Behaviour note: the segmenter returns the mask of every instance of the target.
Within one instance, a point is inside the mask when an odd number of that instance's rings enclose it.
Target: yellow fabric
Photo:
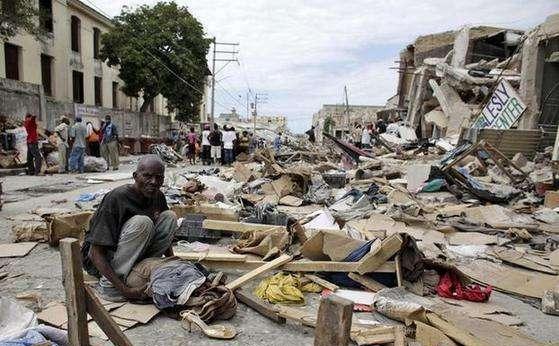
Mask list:
[[[271,303],[294,304],[304,304],[305,300],[303,292],[312,292],[314,293],[321,292],[322,288],[320,286],[313,282],[302,285],[298,277],[290,274],[279,273],[262,280],[254,292],[256,296]]]

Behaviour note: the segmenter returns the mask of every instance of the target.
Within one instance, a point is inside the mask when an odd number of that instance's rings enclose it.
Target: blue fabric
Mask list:
[[[78,171],[81,173],[85,172],[84,171],[84,162],[85,148],[77,147],[73,146],[69,159],[69,170],[72,172]]]
[[[275,151],[278,152],[281,148],[281,138],[279,136],[274,139],[274,143],[273,143]]]
[[[361,285],[350,278],[349,279],[348,273],[337,272],[335,273],[326,273],[325,276],[327,279],[329,281],[340,286],[352,288],[361,288]],[[374,240],[370,240],[365,243],[354,250],[342,261],[344,262],[357,262],[370,252],[373,241]],[[395,286],[395,274],[391,273],[376,273],[372,274],[367,274],[377,281],[382,284],[388,287],[392,287]]]
[[[234,160],[233,155],[233,149],[224,149],[224,164],[231,164],[233,161]]]
[[[116,131],[115,130],[115,126],[112,122],[103,127],[103,138],[102,142],[105,143],[111,142],[114,138],[113,137]]]
[[[8,341],[0,342],[0,346],[30,346],[47,341],[48,341],[42,334],[35,330],[29,330],[23,337],[16,339]],[[57,346],[57,344],[51,342],[51,345]]]

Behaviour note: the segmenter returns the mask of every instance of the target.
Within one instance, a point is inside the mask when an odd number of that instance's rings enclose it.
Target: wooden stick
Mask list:
[[[93,292],[92,288],[85,286],[86,302],[87,310],[101,329],[104,332],[114,345],[119,346],[132,346],[132,344],[122,331],[116,322],[112,318],[107,310],[103,306]]]
[[[332,346],[330,345],[343,346],[348,345],[350,338],[350,333],[352,321],[353,303],[346,299],[332,295],[322,299],[319,307],[315,333],[314,346]]]
[[[401,266],[401,260],[400,255],[396,255],[395,259],[396,271],[397,285],[398,287],[402,287],[403,285],[403,276]]]
[[[312,274],[305,274],[304,276],[308,279],[317,284],[331,291],[336,291],[340,287],[324,279]]]
[[[242,233],[253,231],[261,231],[286,230],[286,226],[269,225],[263,224],[247,223],[228,221],[224,221],[207,219],[203,221],[202,226],[204,229],[213,230],[227,231],[231,232]]]
[[[239,289],[235,291],[235,295],[238,300],[256,311],[266,317],[278,323],[283,324],[287,323],[284,317],[279,316],[277,311],[273,305],[269,303],[259,299],[253,297],[250,293],[245,293],[243,290]]]
[[[66,295],[66,304],[68,320],[68,336],[69,344],[75,346],[89,346],[89,336],[87,322],[86,306],[80,249],[78,240],[73,238],[66,238],[60,241],[60,251],[62,266],[62,278]]]
[[[265,264],[247,273],[233,281],[227,284],[226,287],[232,290],[234,290],[242,285],[258,276],[274,269],[292,260],[292,256],[284,254],[270,262],[265,262]]]
[[[342,262],[320,261],[294,261],[282,265],[278,269],[291,272],[356,272],[360,262]],[[199,262],[212,269],[225,269],[248,270],[253,270],[269,262],[258,260],[248,260],[244,262],[232,261],[219,261],[205,260],[205,259]],[[395,262],[389,261],[382,264],[373,272],[394,273],[395,271]]]
[[[246,262],[247,259],[247,255],[229,253],[215,252],[175,252],[175,256],[188,260],[193,261],[221,261],[242,262]]]
[[[349,273],[349,278],[350,278],[373,292],[377,292],[385,288],[387,287],[385,286],[373,279],[366,276],[361,275],[357,273]]]

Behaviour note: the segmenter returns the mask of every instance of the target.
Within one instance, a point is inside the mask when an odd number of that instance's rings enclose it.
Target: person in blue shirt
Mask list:
[[[105,116],[105,121],[102,128],[101,154],[106,161],[108,168],[112,166],[113,170],[118,170],[119,166],[119,157],[118,134],[117,126],[113,124],[109,115]]]
[[[274,149],[276,152],[277,154],[280,151],[282,143],[282,134],[283,133],[279,132],[275,139],[273,143]]]

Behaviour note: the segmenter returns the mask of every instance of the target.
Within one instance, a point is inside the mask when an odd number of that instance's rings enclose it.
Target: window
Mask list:
[[[52,7],[52,0],[39,0],[39,4],[40,18],[41,28],[48,32],[52,33],[53,31]]]
[[[73,93],[73,101],[76,103],[84,103],[84,88],[83,73],[78,71],[72,71]]]
[[[45,95],[49,96],[53,96],[52,87],[52,62],[53,58],[47,55],[41,54],[41,63],[42,83]]]
[[[102,78],[100,77],[94,77],[94,87],[95,101],[95,105],[98,106],[102,106]]]
[[[79,18],[75,16],[71,16],[71,47],[72,51],[79,52],[80,52],[81,44],[81,22]]]
[[[112,82],[112,107],[116,109],[119,108],[118,105],[118,82]]]
[[[93,28],[93,53],[94,59],[98,59],[99,55],[100,46],[101,32],[98,28]]]
[[[19,80],[20,78],[20,59],[19,55],[20,55],[19,47],[8,43],[4,43],[5,60],[5,64],[6,78],[10,79]]]
[[[1,5],[2,11],[6,16],[14,15],[16,12],[16,6],[15,8],[16,2],[14,1],[2,1]]]

